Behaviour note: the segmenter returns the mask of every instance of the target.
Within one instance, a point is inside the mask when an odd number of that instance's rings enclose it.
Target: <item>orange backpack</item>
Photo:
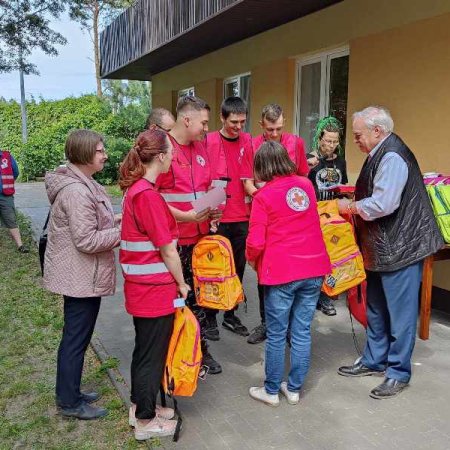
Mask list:
[[[192,396],[196,391],[199,372],[201,367],[202,355],[200,340],[200,327],[196,318],[190,309],[186,306],[180,308],[176,308],[173,330],[169,345],[164,374],[163,379],[163,390],[171,396]]]
[[[335,296],[351,288],[360,284],[366,277],[362,256],[356,242],[352,225],[339,215],[337,200],[318,202],[318,207],[322,232],[327,251],[331,261],[332,269],[332,273],[326,276],[322,287],[322,291],[329,296]]]
[[[204,236],[195,246],[193,250],[192,263],[194,279],[194,288],[198,305],[212,309],[229,310],[233,309],[236,305],[244,300],[244,296],[241,283],[236,273],[235,265],[230,241],[226,238],[220,235]]]

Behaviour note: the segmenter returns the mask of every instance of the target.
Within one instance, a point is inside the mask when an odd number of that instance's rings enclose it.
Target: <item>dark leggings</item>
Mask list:
[[[131,369],[131,402],[137,404],[136,413],[137,419],[153,419],[156,415],[155,411],[157,395],[158,395],[164,371],[165,364],[169,343],[173,328],[174,314],[153,318],[145,318],[133,317],[133,321],[135,329],[135,345],[132,358]]]

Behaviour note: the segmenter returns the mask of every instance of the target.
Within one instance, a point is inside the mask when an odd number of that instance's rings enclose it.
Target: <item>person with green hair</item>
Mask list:
[[[317,200],[331,200],[337,195],[330,189],[338,185],[347,184],[348,181],[346,167],[346,162],[342,154],[342,149],[340,145],[340,136],[343,130],[341,123],[334,116],[328,116],[323,118],[317,123],[312,145],[314,152],[307,154],[308,162],[312,167],[308,176],[315,188],[316,192]],[[331,299],[322,292],[317,303],[317,309],[326,315],[331,316],[336,315],[336,310]]]

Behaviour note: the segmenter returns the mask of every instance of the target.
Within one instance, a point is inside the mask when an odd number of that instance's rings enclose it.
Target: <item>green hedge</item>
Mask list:
[[[24,145],[21,141],[21,124],[20,105],[14,101],[0,101],[0,147],[11,150],[13,154],[17,159],[21,170],[21,179],[25,180],[41,176],[48,170],[52,170],[64,161],[64,143],[69,132],[74,129],[81,128],[91,129],[104,135],[109,158],[104,171],[96,177],[101,182],[106,184],[115,182],[117,178],[117,167],[130,147],[136,135],[144,129],[145,121],[149,109],[136,104],[130,104],[122,108],[119,113],[113,114],[110,106],[106,100],[102,100],[93,95],[87,95],[77,98],[71,98],[55,101],[32,101],[27,103],[28,127],[28,142]]]

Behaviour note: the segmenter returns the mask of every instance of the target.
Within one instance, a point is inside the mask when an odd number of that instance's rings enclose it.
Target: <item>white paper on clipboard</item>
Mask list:
[[[209,207],[209,208],[214,209],[218,207],[218,206],[226,201],[226,193],[224,187],[216,187],[209,191],[203,196],[191,202],[193,209],[197,212],[199,212]]]

